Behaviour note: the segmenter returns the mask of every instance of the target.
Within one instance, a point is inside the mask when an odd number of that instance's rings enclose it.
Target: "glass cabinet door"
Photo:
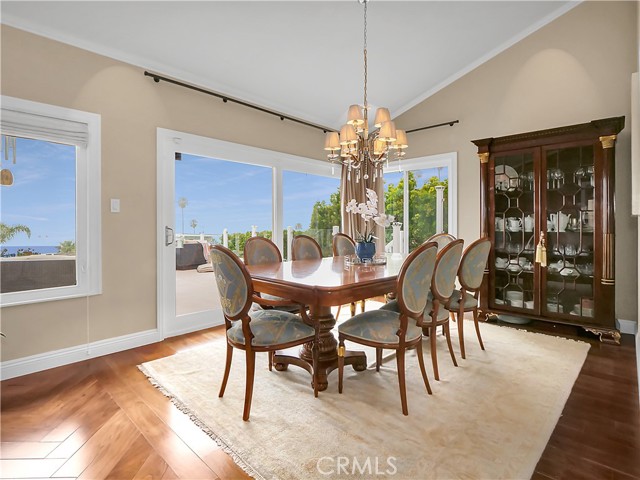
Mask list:
[[[565,317],[571,316],[594,317],[594,236],[595,222],[594,199],[595,179],[593,145],[577,147],[547,150],[544,153],[546,167],[542,177],[544,181],[543,203],[546,207],[546,216],[541,219],[547,236],[547,266],[543,275],[544,294],[543,305],[543,313]]]
[[[521,312],[539,312],[539,307],[535,304],[534,279],[534,267],[536,218],[535,199],[536,179],[534,167],[534,155],[530,151],[519,154],[497,155],[493,158],[494,173],[492,181],[495,194],[495,198],[492,219],[493,223],[495,251],[494,255],[495,267],[493,276],[490,280],[490,297],[494,307]]]

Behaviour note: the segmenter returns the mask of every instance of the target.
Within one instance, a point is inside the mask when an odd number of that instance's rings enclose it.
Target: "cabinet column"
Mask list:
[[[601,207],[602,223],[602,243],[603,247],[602,264],[602,274],[601,283],[604,285],[615,285],[615,259],[614,255],[615,247],[615,223],[614,212],[615,192],[612,186],[615,185],[615,147],[617,135],[599,136],[603,149],[602,176],[600,184],[602,191],[602,203]]]
[[[486,194],[488,187],[488,167],[489,155],[488,151],[483,153],[477,153],[480,160],[480,213],[481,223],[480,227],[481,237],[488,236],[489,231],[488,226],[489,212],[487,208],[487,198]]]

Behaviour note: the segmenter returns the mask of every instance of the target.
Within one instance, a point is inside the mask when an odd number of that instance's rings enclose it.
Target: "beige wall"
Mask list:
[[[461,120],[458,125],[409,134],[408,156],[412,157],[451,151],[458,151],[459,193],[459,235],[468,240],[479,237],[479,162],[471,140],[512,134],[585,122],[595,119],[625,115],[627,125],[619,137],[616,155],[616,316],[621,319],[637,320],[638,298],[637,251],[637,218],[631,216],[630,151],[630,76],[637,68],[638,55],[636,2],[584,2],[554,22],[541,29],[399,117],[397,125],[409,129],[455,119]]]
[[[302,126],[182,88],[163,83],[157,84],[143,74],[142,69],[2,25],[1,40],[2,94],[102,114],[102,198],[103,294],[88,298],[2,308],[2,330],[8,337],[2,341],[2,361],[156,328],[156,127],[162,127],[303,156],[322,158],[324,135],[321,131]],[[109,198],[120,198],[122,207],[119,214],[109,214]]]
[[[8,337],[2,344],[2,361],[151,329],[156,324],[156,126],[321,159],[323,133],[168,84],[155,84],[141,69],[15,29],[2,26],[2,94],[102,114],[103,295],[86,298],[1,309],[3,331]],[[469,240],[478,236],[478,162],[471,140],[575,123],[608,116],[629,115],[629,78],[637,63],[635,3],[601,3],[586,2],[398,118],[398,124],[408,129],[457,118],[461,124],[409,135],[411,157],[453,151],[459,153],[459,235]],[[629,132],[627,128],[620,137],[617,159],[617,317],[637,319],[636,220],[630,217],[630,161]],[[122,212],[116,215],[108,213],[109,198],[121,198]]]

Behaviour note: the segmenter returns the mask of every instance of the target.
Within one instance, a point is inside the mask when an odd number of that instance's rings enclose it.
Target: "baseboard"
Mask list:
[[[224,325],[224,318],[221,311],[214,311],[214,317],[218,317],[212,320],[212,311],[205,311],[189,315],[190,319],[188,323],[182,323],[179,328],[171,329],[165,327],[164,334],[166,338],[177,336],[217,326]]]
[[[105,355],[161,341],[162,337],[158,330],[154,329],[90,343],[7,361],[0,363],[0,381],[21,376]]]
[[[638,323],[634,321],[630,320],[620,319],[616,320],[618,328],[622,334],[627,334],[636,335],[638,330]]]

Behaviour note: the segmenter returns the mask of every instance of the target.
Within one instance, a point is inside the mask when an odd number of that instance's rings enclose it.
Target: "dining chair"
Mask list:
[[[433,235],[426,240],[428,242],[435,241],[438,245],[439,250],[453,241],[456,240],[456,237],[448,233],[439,233]]]
[[[244,261],[245,265],[258,265],[272,263],[282,263],[282,256],[277,245],[268,238],[256,236],[257,237],[251,237],[245,242],[244,251]],[[299,311],[299,305],[289,300],[289,304],[280,305],[277,309],[296,313]],[[283,297],[276,296],[268,294],[256,292],[258,297],[262,299],[281,301],[286,301]],[[266,304],[258,302],[254,305],[258,308],[274,308]]]
[[[223,397],[229,376],[234,348],[244,350],[246,358],[246,378],[243,420],[248,421],[252,400],[255,371],[255,352],[269,352],[301,345],[308,342],[313,342],[312,358],[314,372],[317,368],[318,360],[319,327],[313,324],[302,308],[300,310],[301,316],[275,309],[269,310],[250,311],[252,302],[256,301],[251,278],[242,261],[231,250],[216,244],[211,250],[212,265],[225,321],[227,345],[225,370],[218,397]],[[318,396],[318,386],[314,384],[314,396]],[[277,306],[278,302],[272,301],[272,306]]]
[[[464,324],[464,313],[472,310],[475,328],[481,349],[485,350],[480,332],[478,318],[478,297],[491,247],[491,242],[487,237],[483,237],[470,244],[465,250],[460,261],[458,272],[458,280],[461,286],[460,290],[454,290],[447,308],[452,316],[457,316],[458,333],[460,346],[461,358],[466,359],[463,328]]]
[[[304,260],[319,259],[323,258],[322,249],[315,239],[306,235],[297,235],[293,237],[292,246],[292,260]]]
[[[397,296],[398,312],[382,309],[361,313],[342,323],[338,328],[339,339],[338,356],[339,383],[338,390],[342,394],[344,368],[345,340],[376,348],[376,371],[380,369],[382,349],[392,349],[396,351],[397,371],[403,415],[408,415],[405,374],[405,353],[408,348],[416,347],[420,369],[427,392],[432,393],[427,377],[422,350],[422,324],[424,312],[428,301],[428,293],[437,253],[437,244],[432,242],[423,244],[411,253],[404,262],[398,275],[397,284]]]
[[[332,246],[333,256],[347,256],[356,254],[355,247],[355,243],[351,237],[342,233],[337,233],[333,235]],[[352,318],[356,312],[356,303],[352,302],[349,306]],[[361,311],[365,312],[365,300],[361,300]],[[336,318],[339,316],[342,306],[339,306],[336,314]]]
[[[423,333],[429,335],[431,355],[435,379],[440,380],[437,359],[436,328],[442,325],[450,354],[454,366],[458,366],[452,346],[449,324],[449,315],[448,306],[455,287],[456,275],[458,271],[463,248],[463,240],[459,239],[451,242],[439,250],[431,281],[431,291],[432,299],[427,306],[423,327]]]

